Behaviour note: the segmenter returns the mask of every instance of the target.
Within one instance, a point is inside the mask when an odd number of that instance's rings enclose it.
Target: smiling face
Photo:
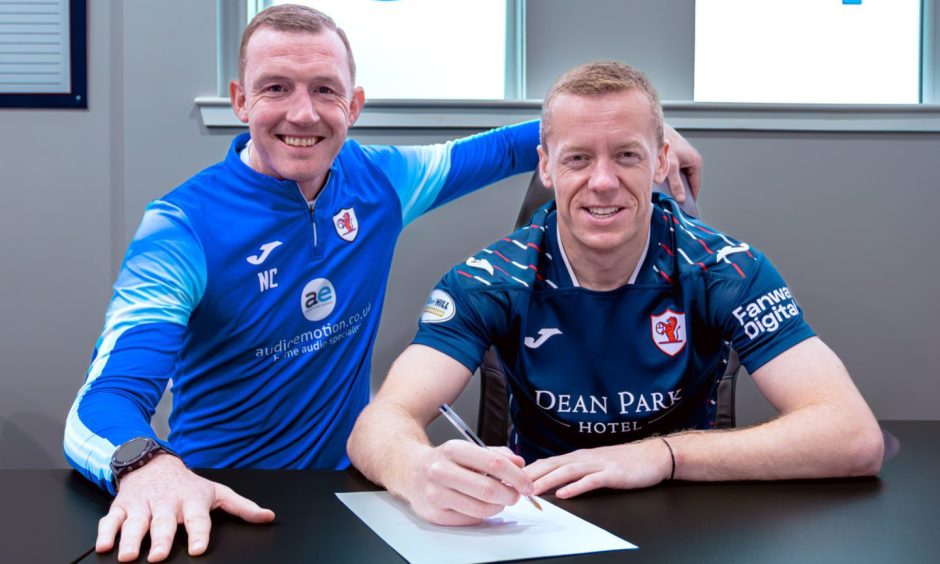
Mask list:
[[[354,87],[346,49],[336,32],[328,30],[318,33],[280,31],[270,28],[260,28],[251,37],[246,47],[243,80],[231,82],[230,90],[233,109],[241,121],[248,124],[252,141],[251,168],[273,178],[296,180],[307,199],[316,195],[324,184],[330,167],[346,138],[347,132],[357,119],[364,103],[364,95],[361,88]]]
[[[539,151],[539,170],[541,181],[555,192],[559,229],[566,252],[573,261],[575,257],[628,257],[642,253],[650,218],[652,183],[664,181],[667,171],[667,144],[661,146],[657,138],[657,122],[652,113],[650,100],[642,90],[632,88],[598,95],[558,94],[552,101],[545,118],[550,121],[549,133]]]

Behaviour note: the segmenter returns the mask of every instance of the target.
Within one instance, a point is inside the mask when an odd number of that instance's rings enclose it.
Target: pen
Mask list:
[[[483,442],[466,424],[452,408],[445,403],[441,403],[439,410],[452,425],[469,441],[483,448],[487,448]],[[524,496],[537,510],[542,511],[542,509],[538,502],[531,496]]]

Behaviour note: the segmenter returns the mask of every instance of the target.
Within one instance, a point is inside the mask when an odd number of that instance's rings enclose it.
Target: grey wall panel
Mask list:
[[[216,2],[172,0],[163,2],[126,2],[123,29],[125,58],[124,71],[124,130],[125,246],[134,233],[147,203],[175,187],[200,170],[223,159],[235,131],[210,131],[203,126],[193,103],[195,96],[216,96]],[[154,25],[162,21],[168,25]]]
[[[72,399],[82,382],[110,292],[111,274],[111,113],[112,97],[110,60],[112,15],[108,8],[89,11],[88,74],[89,109],[85,110],[52,110],[0,109],[0,188],[3,202],[0,206],[0,433],[0,468],[52,467],[65,465],[61,447],[64,418]]]
[[[693,87],[692,74],[685,69],[692,69],[694,61],[694,0],[659,0],[655,2],[640,0],[528,0],[526,4],[526,71],[527,99],[542,99],[557,76],[575,65],[597,59],[614,59],[628,63],[644,71],[655,84],[661,98],[671,100],[691,100]]]
[[[940,208],[940,183],[931,165],[940,154],[940,134],[916,134],[698,133],[688,135],[706,158],[705,187],[701,200],[702,214],[711,223],[765,251],[785,276],[819,336],[838,353],[878,416],[884,418],[937,419],[940,409],[935,399],[940,393],[940,384],[931,351],[940,338],[940,329],[935,322],[940,311],[933,297],[939,270],[934,242],[937,236],[936,215]],[[748,407],[762,402],[741,401],[745,418],[751,421],[767,413]],[[753,398],[753,390],[745,379],[742,398]]]

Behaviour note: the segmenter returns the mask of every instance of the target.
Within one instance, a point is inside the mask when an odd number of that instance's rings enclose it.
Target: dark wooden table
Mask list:
[[[883,426],[901,441],[901,452],[884,466],[879,479],[866,479],[702,484],[677,482],[637,491],[606,491],[574,500],[552,502],[637,545],[641,549],[554,559],[558,562],[800,562],[936,562],[940,556],[940,529],[936,517],[940,509],[940,421],[883,422]],[[198,562],[396,562],[402,560],[335,497],[334,492],[375,489],[355,471],[287,471],[217,470],[200,472],[277,511],[277,520],[270,526],[252,526],[220,513],[215,514],[209,553]],[[98,556],[92,552],[98,519],[106,512],[110,499],[69,470],[0,470],[0,562],[116,562],[116,552]],[[189,561],[182,533],[174,545],[170,561]]]

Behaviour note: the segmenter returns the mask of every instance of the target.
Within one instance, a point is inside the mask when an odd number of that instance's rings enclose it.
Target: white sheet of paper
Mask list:
[[[429,524],[414,514],[406,504],[385,491],[365,492],[335,493],[340,500],[400,555],[413,564],[428,563],[476,563],[577,554],[638,548],[636,546],[538,497],[544,511],[539,511],[524,499],[478,526],[460,527],[446,527]]]

